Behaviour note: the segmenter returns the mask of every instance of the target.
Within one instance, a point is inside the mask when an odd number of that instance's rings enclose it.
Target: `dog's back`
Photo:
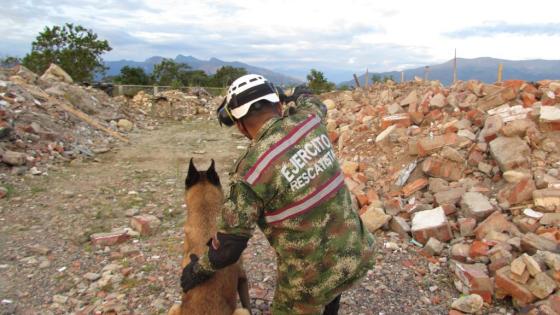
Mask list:
[[[214,160],[207,171],[197,171],[191,160],[186,181],[185,201],[187,208],[187,218],[184,225],[185,238],[184,247],[184,257],[182,263],[183,268],[190,262],[189,255],[194,254],[200,257],[207,249],[207,242],[217,233],[217,221],[223,201],[223,194],[218,176],[214,168]],[[246,311],[236,310],[237,298],[240,279],[246,279],[240,262],[217,271],[212,278],[183,295],[181,306],[175,306],[170,310],[169,315],[187,314],[191,315],[204,314],[228,315],[235,314],[250,314]]]

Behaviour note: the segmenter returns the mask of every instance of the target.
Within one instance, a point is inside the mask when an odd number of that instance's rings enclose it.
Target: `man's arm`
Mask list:
[[[290,115],[295,112],[303,111],[318,115],[322,120],[326,117],[327,111],[326,107],[319,98],[315,96],[311,90],[305,85],[300,85],[295,88],[291,96],[284,96],[284,102],[287,103],[294,102],[295,106],[288,108],[288,114]]]
[[[191,262],[184,268],[181,280],[181,284],[185,293],[191,289],[209,279],[218,270],[237,262],[254,230],[262,206],[262,202],[248,184],[242,181],[235,181],[230,187],[230,191],[229,196],[224,206],[218,226],[217,240],[209,240],[208,244],[208,251],[203,254],[200,258],[195,255],[191,255]]]

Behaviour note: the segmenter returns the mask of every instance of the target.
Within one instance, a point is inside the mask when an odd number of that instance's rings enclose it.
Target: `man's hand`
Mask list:
[[[275,86],[277,93],[281,103],[288,103],[288,97],[285,93],[285,92],[281,87]]]
[[[209,279],[212,276],[202,272],[198,263],[199,258],[194,254],[190,254],[190,262],[183,270],[181,278],[181,286],[184,293],[186,293],[193,288]]]
[[[287,102],[292,102],[290,101],[296,102],[299,97],[303,95],[312,95],[313,93],[309,88],[308,86],[301,84],[303,85],[300,85],[296,86],[291,96],[289,96]]]

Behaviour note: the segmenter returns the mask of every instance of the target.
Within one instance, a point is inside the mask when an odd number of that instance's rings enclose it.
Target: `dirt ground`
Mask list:
[[[180,298],[179,275],[185,210],[182,197],[189,158],[194,157],[197,165],[203,168],[208,166],[211,158],[215,159],[223,184],[227,187],[227,172],[248,142],[230,129],[221,128],[213,121],[201,119],[182,123],[166,123],[151,131],[138,129],[130,135],[131,143],[114,149],[93,159],[73,162],[68,165],[57,165],[50,168],[47,176],[15,176],[3,171],[0,178],[9,188],[11,194],[0,203],[0,314],[164,314],[171,305]],[[446,314],[453,299],[459,296],[450,279],[445,259],[427,259],[418,254],[418,248],[388,232],[378,232],[377,237],[379,252],[377,265],[357,287],[343,295],[340,314]],[[273,296],[275,277],[275,256],[262,234],[257,231],[244,255],[246,268],[250,279],[253,314],[267,314]],[[153,214],[161,219],[162,225],[154,235],[135,238],[119,245],[102,248],[92,246],[88,235],[130,225],[130,215],[136,213]],[[505,307],[493,306],[492,312],[504,314],[510,310]]]

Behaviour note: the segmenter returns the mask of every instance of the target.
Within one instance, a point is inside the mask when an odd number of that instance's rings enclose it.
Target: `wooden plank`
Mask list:
[[[360,87],[360,83],[356,74],[353,74],[354,79],[356,84],[356,87],[360,88],[358,87]]]
[[[103,126],[97,121],[85,113],[75,108],[70,105],[63,103],[56,103],[56,105],[75,116],[93,127],[102,131],[108,134],[113,137],[118,139],[124,142],[128,143],[129,141],[128,139],[117,132]]]

